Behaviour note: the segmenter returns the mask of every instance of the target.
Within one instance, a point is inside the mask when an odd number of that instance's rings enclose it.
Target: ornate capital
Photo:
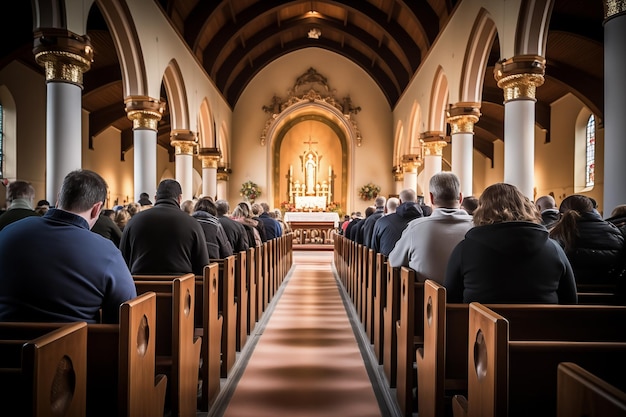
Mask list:
[[[155,99],[145,96],[129,96],[124,100],[127,116],[133,123],[133,129],[147,129],[157,131],[158,129],[158,122],[161,118],[165,109],[165,103],[157,99]]]
[[[480,117],[480,103],[458,103],[454,105],[451,105],[447,113],[447,120],[451,128],[451,134],[462,133],[474,133],[474,124],[477,123]]]
[[[398,182],[403,181],[404,178],[403,165],[397,165],[395,166],[394,166],[392,171],[393,177],[395,182]]]
[[[404,154],[401,161],[402,162],[403,172],[417,172],[418,168],[422,165],[422,159],[421,155],[417,154]]]
[[[197,147],[198,138],[196,133],[188,130],[175,129],[170,132],[170,143],[175,149],[175,155],[193,155],[196,147]]]
[[[219,172],[218,170],[217,175],[217,181],[227,181],[229,180],[229,176],[228,173],[224,172]]]
[[[626,0],[604,0],[604,12],[605,20],[616,16],[620,14],[626,13]]]
[[[93,59],[93,49],[88,36],[80,36],[69,31],[61,29],[46,28],[35,31],[34,36],[34,47],[33,52],[35,56],[35,61],[45,69],[46,82],[54,81],[74,84],[82,88],[83,86],[83,74],[89,70]]]
[[[221,151],[217,148],[200,148],[198,153],[198,157],[202,163],[202,168],[211,168],[218,169],[218,163],[221,158]]]
[[[541,86],[544,82],[545,67],[546,61],[544,57],[533,55],[521,55],[496,63],[494,71],[494,76],[497,82],[498,87],[503,89],[505,102],[516,99],[530,99],[535,100],[536,92],[536,87]]]

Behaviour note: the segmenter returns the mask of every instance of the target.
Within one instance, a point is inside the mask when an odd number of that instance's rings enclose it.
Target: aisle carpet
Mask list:
[[[384,416],[389,414],[384,403],[375,392],[358,343],[346,310],[332,266],[332,252],[299,252],[294,252],[294,265],[282,287],[276,295],[269,318],[258,334],[251,354],[241,362],[244,368],[230,392],[222,392],[223,409],[209,415],[231,417],[278,417],[282,416],[315,417]]]

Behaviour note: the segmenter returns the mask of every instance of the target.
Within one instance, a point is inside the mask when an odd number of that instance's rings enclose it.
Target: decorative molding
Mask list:
[[[620,14],[626,13],[626,0],[604,0],[604,12],[605,20],[616,16]]]
[[[478,122],[481,115],[480,110],[480,103],[457,103],[454,105],[450,105],[449,109],[447,112],[447,120],[451,128],[451,135],[458,133],[474,133],[474,125]]]
[[[497,62],[494,69],[494,76],[497,82],[498,87],[503,89],[505,102],[517,99],[530,99],[535,100],[537,87],[541,86],[544,82],[546,59],[543,57],[535,55],[521,55],[509,59]]]
[[[35,31],[34,36],[34,47],[33,52],[37,63],[44,68],[45,72],[46,81],[65,82],[83,87],[83,74],[89,70],[93,61],[93,56],[94,52],[88,36],[80,36],[64,29],[47,28]]]
[[[165,109],[165,103],[157,99],[155,99],[145,96],[128,96],[124,101],[128,119],[133,122],[133,129],[147,129],[157,131],[158,129],[158,122],[161,118]]]
[[[295,105],[305,102],[315,103],[324,102],[338,109],[343,115],[346,121],[348,121],[355,132],[357,146],[361,146],[362,142],[362,137],[356,122],[352,117],[361,111],[361,107],[353,104],[349,95],[345,97],[340,101],[335,97],[335,90],[328,85],[327,78],[318,73],[315,69],[311,67],[305,73],[298,77],[294,85],[288,92],[288,96],[284,99],[275,95],[273,96],[269,105],[262,106],[262,110],[269,115],[260,137],[260,142],[263,147],[266,142],[267,133],[272,127],[283,111]]]

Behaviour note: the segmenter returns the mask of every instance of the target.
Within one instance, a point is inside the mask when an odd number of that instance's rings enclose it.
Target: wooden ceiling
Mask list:
[[[367,72],[378,85],[393,109],[458,2],[471,0],[318,0],[314,1],[252,0],[156,0],[231,106],[235,105],[243,90],[260,70],[283,55],[312,45],[337,53],[350,60]],[[584,0],[555,0],[548,34],[546,76],[545,84],[537,89],[537,125],[549,131],[550,105],[568,93],[574,94],[601,119],[603,114],[603,3]],[[84,76],[83,107],[90,112],[90,134],[95,135],[110,125],[122,130],[122,153],[132,147],[132,126],[124,112],[122,83],[116,51],[104,20],[94,4],[89,16],[88,30],[95,52],[93,67]],[[0,32],[4,41],[0,48],[0,69],[16,58],[40,72],[32,54],[32,14],[29,1],[10,2],[12,13],[4,13]],[[490,157],[493,141],[503,137],[504,108],[502,90],[498,88],[493,76],[493,65],[500,59],[498,42],[496,38],[484,77],[482,115],[475,128],[475,148]],[[168,149],[173,159],[173,150],[169,144],[169,114],[159,124],[159,144]],[[313,30],[319,31],[319,38],[309,37]]]

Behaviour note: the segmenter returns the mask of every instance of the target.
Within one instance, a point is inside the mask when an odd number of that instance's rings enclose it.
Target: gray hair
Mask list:
[[[429,183],[430,192],[433,196],[433,203],[439,206],[459,202],[460,190],[460,182],[457,176],[451,172],[439,172],[432,176]]]
[[[412,189],[408,188],[401,191],[399,195],[400,201],[404,203],[405,202],[416,202],[417,200],[416,192]]]

